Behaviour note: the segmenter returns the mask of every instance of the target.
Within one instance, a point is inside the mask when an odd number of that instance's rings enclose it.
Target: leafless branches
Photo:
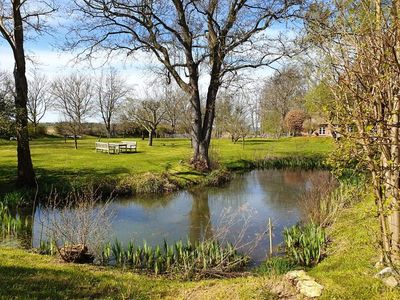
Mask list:
[[[375,0],[346,3],[321,3],[315,6],[310,14],[308,28],[311,39],[322,53],[331,71],[327,80],[335,99],[331,122],[337,124],[338,130],[344,137],[344,142],[349,140],[352,144],[350,151],[371,173],[381,231],[382,258],[387,263],[392,263],[392,260],[400,260],[400,188],[399,184],[400,160],[399,134],[400,126],[400,92],[399,88],[400,76],[400,38],[400,25],[399,21],[400,1],[385,1]],[[346,131],[347,126],[354,126],[354,130]]]
[[[157,99],[157,96],[162,97],[162,95],[156,95],[155,98],[149,98],[141,100],[132,100],[128,105],[128,109],[127,116],[134,119],[137,123],[148,131],[149,137],[148,142],[149,146],[152,146],[153,140],[154,135],[155,137],[157,127],[158,127],[162,120],[164,120],[165,112],[165,108],[161,99]]]
[[[177,84],[187,95],[191,106],[193,119],[191,129],[194,152],[192,163],[200,168],[209,168],[208,152],[215,114],[216,98],[221,84],[230,76],[243,69],[269,66],[283,57],[293,55],[293,49],[289,49],[281,34],[275,34],[268,32],[276,24],[285,22],[296,15],[302,1],[228,0],[197,1],[177,0],[164,1],[158,0],[146,1],[138,0],[134,1],[116,0],[107,1],[101,0],[75,0],[76,15],[85,21],[84,26],[79,25],[71,31],[70,48],[79,49],[80,55],[90,57],[99,50],[109,52],[123,52],[129,55],[139,51],[151,53],[165,69],[169,81],[173,78]],[[199,78],[204,70],[209,76],[205,100],[201,100]]]
[[[65,198],[60,197],[56,194],[51,195],[46,208],[42,210],[43,214],[39,217],[45,231],[44,234],[49,239],[54,241],[63,259],[70,261],[79,261],[79,255],[88,254],[96,256],[100,256],[104,244],[109,238],[111,223],[114,214],[110,208],[110,199],[106,201],[102,201],[100,197],[96,195],[96,191],[89,190],[82,192],[72,192]],[[67,249],[76,251],[69,251],[72,253],[67,253]],[[71,255],[77,257],[68,257]]]
[[[28,114],[28,120],[33,124],[35,132],[36,133],[37,126],[42,119],[46,113],[50,105],[50,95],[49,90],[50,88],[50,84],[46,77],[42,75],[35,70],[32,75],[33,79],[29,80],[28,100],[27,104]]]
[[[58,78],[52,84],[52,90],[51,92],[55,101],[55,107],[61,111],[67,120],[75,140],[75,148],[77,148],[77,135],[82,131],[82,122],[93,113],[94,106],[93,105],[93,98],[94,94],[92,81],[90,77],[75,73],[70,75]]]
[[[98,105],[107,133],[108,137],[110,137],[112,133],[112,125],[113,119],[116,113],[130,92],[128,87],[125,83],[121,76],[115,69],[111,68],[106,73],[102,73],[100,77],[96,80],[95,89],[95,96],[97,97]]]

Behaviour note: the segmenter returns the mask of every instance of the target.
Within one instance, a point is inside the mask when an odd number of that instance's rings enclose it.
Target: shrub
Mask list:
[[[286,127],[291,134],[295,136],[296,135],[300,134],[303,129],[303,124],[307,117],[307,115],[304,111],[300,110],[291,110],[293,111],[289,111],[285,117],[284,122]]]
[[[320,262],[323,257],[327,240],[325,230],[321,227],[313,223],[311,223],[304,225],[296,225],[291,227],[284,230],[284,239],[287,256],[299,265],[309,267],[314,265]]]
[[[209,174],[208,174],[204,182],[205,185],[208,186],[219,186],[230,181],[231,177],[232,177],[230,172],[228,170],[224,169],[216,169],[218,170],[214,170]]]
[[[310,177],[312,188],[306,190],[300,199],[300,206],[303,212],[306,221],[325,227],[332,225],[339,214],[344,208],[348,207],[359,199],[362,199],[362,194],[364,190],[364,184],[355,184],[343,181],[339,182],[330,174],[318,174]]]
[[[119,194],[137,194],[155,193],[171,192],[179,189],[175,182],[171,180],[167,174],[160,174],[147,173],[133,176],[122,179],[117,186],[116,191]]]
[[[113,213],[110,207],[111,198],[107,201],[103,202],[100,196],[93,190],[87,190],[82,192],[72,192],[65,197],[61,197],[56,194],[50,195],[48,205],[42,211],[41,220],[45,230],[45,237],[55,242],[55,246],[62,259],[68,262],[83,262],[83,259],[90,258],[97,255],[101,252],[104,241],[109,234]]]

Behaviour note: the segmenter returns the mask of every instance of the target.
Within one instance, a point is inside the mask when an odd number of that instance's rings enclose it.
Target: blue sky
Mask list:
[[[25,51],[29,58],[28,62],[28,72],[34,68],[38,69],[50,79],[71,72],[84,72],[92,75],[100,72],[103,61],[105,56],[99,55],[101,59],[91,65],[87,62],[81,62],[77,65],[74,53],[63,52],[57,47],[63,43],[65,32],[63,26],[69,19],[58,16],[59,21],[55,21],[56,18],[48,20],[52,30],[51,34],[47,34],[37,37],[33,40],[27,40],[25,46]],[[120,71],[122,76],[126,78],[126,82],[135,88],[136,92],[140,95],[146,88],[146,84],[154,79],[155,75],[149,70],[149,66],[154,64],[154,58],[150,58],[147,54],[140,53],[126,59],[125,55],[117,55],[109,64]],[[0,70],[12,71],[14,63],[11,51],[9,47],[4,40],[0,39]],[[261,68],[256,70],[252,69],[247,73],[256,81],[271,74],[272,70],[268,68]],[[46,115],[44,121],[58,121],[62,120],[62,116],[57,112],[52,111]],[[203,78],[203,84],[206,85],[207,77]]]

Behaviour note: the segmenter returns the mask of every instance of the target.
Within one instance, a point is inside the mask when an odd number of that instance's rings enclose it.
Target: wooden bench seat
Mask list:
[[[112,153],[114,154],[119,153],[119,148],[117,145],[110,143],[100,142],[96,142],[95,144],[96,152],[100,151],[101,152],[106,152],[110,154]]]
[[[127,146],[120,150],[124,151],[124,149],[127,153],[128,151],[130,152],[136,152],[137,150],[137,142],[135,141],[122,141],[122,144],[124,144]]]

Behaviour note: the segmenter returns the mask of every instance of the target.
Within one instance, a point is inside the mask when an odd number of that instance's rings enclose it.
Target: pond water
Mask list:
[[[181,239],[195,241],[213,237],[223,240],[243,245],[243,251],[250,251],[254,262],[259,262],[265,259],[269,243],[266,234],[260,241],[259,236],[267,231],[268,218],[271,218],[273,225],[273,243],[275,247],[282,242],[282,233],[284,228],[296,224],[302,217],[300,199],[305,190],[312,188],[315,177],[325,177],[329,174],[324,171],[263,170],[257,170],[236,176],[228,185],[216,188],[196,188],[163,196],[158,195],[115,200],[110,204],[115,216],[112,222],[112,235],[110,241],[117,239],[125,245],[132,239],[138,242],[145,240],[150,245],[162,244],[164,240],[171,243]],[[41,235],[40,214],[44,212],[39,207],[35,214],[33,233],[33,244],[37,246]]]

